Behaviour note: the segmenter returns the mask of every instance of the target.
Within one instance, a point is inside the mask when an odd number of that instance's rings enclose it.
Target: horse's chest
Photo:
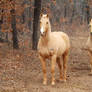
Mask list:
[[[47,47],[43,47],[41,51],[43,54],[48,54],[49,52]]]
[[[45,57],[49,57],[53,55],[54,54],[54,50],[47,47],[42,47],[40,50],[40,54]]]

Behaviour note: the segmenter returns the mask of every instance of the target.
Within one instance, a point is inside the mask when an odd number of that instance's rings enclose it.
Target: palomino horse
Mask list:
[[[66,81],[66,72],[68,57],[68,55],[70,47],[69,37],[64,33],[62,32],[51,32],[51,26],[48,15],[46,14],[42,14],[40,20],[40,31],[41,35],[38,43],[38,51],[40,60],[42,64],[43,74],[43,84],[47,84],[47,80],[46,69],[46,59],[52,60],[51,61],[51,68],[52,80],[51,84],[54,85],[55,85],[55,68],[56,62],[57,62],[60,72],[60,80],[64,79],[62,80]],[[63,64],[62,66],[61,62],[62,60]],[[63,74],[62,71],[62,67],[63,69]]]

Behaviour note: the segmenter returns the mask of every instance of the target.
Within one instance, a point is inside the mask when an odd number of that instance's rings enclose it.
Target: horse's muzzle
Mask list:
[[[40,35],[43,36],[41,37],[45,36],[45,33],[44,33]]]
[[[44,32],[39,34],[41,34],[41,36],[45,36],[47,34]]]

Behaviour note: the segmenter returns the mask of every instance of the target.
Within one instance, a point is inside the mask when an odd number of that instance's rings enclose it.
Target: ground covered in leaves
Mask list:
[[[62,28],[62,31],[66,32],[69,36],[71,41],[71,47],[69,60],[68,64],[67,81],[66,83],[58,81],[59,77],[59,73],[57,65],[56,66],[55,76],[56,80],[56,84],[55,86],[51,86],[51,80],[50,65],[50,61],[47,61],[47,69],[48,83],[45,87],[42,83],[43,76],[40,62],[38,58],[37,51],[34,51],[29,48],[21,48],[18,50],[13,50],[12,48],[8,47],[6,43],[0,44],[0,92],[92,92],[92,76],[88,73],[90,73],[90,68],[89,57],[87,51],[82,50],[82,47],[84,47],[87,40],[88,34],[89,34],[88,30],[86,26],[77,27],[73,26],[69,26]]]

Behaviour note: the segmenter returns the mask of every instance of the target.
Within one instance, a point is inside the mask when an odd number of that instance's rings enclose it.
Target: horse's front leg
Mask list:
[[[53,55],[51,61],[51,67],[52,79],[52,83],[50,84],[55,85],[55,77],[54,79],[55,75],[55,69],[56,59],[56,55]]]
[[[45,58],[44,58],[41,56],[39,56],[42,66],[43,74],[43,84],[46,85],[47,83],[47,78],[46,69],[46,65]]]

